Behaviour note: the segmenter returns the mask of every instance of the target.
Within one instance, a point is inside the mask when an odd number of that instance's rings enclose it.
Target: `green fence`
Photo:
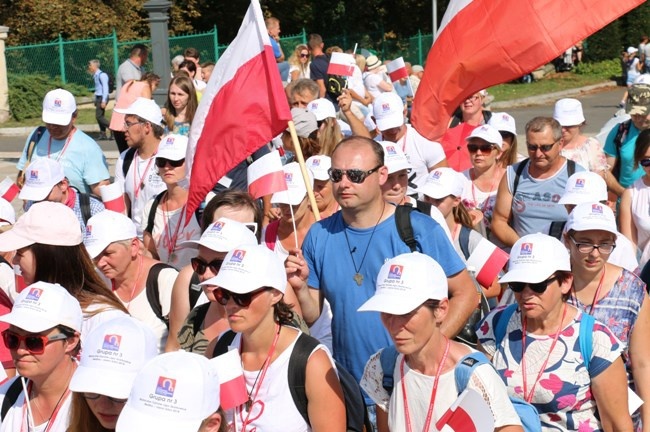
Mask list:
[[[63,83],[72,83],[92,88],[94,84],[87,70],[88,60],[99,59],[103,71],[114,74],[122,61],[127,58],[131,47],[137,43],[150,44],[149,40],[118,41],[115,30],[110,36],[92,39],[67,41],[62,39],[48,43],[20,46],[9,46],[5,48],[8,73],[24,75],[31,74],[42,74],[53,78],[60,77]],[[423,64],[432,42],[432,36],[419,34],[403,39],[386,39],[384,33],[373,34],[349,34],[325,38],[326,47],[337,45],[345,50],[353,49],[356,43],[359,50],[366,49],[375,52],[384,60],[402,56],[413,64]],[[208,32],[169,37],[170,58],[182,53],[188,47],[199,49],[201,62],[216,61],[228,46],[219,44],[216,26]],[[304,29],[301,33],[282,37],[280,43],[287,59],[297,45],[306,43],[308,36]]]

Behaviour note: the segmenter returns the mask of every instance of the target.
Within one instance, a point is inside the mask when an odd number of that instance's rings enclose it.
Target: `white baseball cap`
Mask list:
[[[554,108],[553,118],[559,122],[561,126],[566,126],[564,127],[580,125],[586,121],[583,112],[582,105],[579,100],[572,98],[565,98],[557,101]]]
[[[639,51],[638,48],[631,46],[629,46],[626,51],[627,51],[628,54],[632,54],[637,52]]]
[[[496,145],[498,149],[502,149],[503,140],[499,130],[489,124],[485,124],[478,127],[473,130],[465,139],[468,143],[471,139],[476,138],[481,139],[491,144]]]
[[[402,126],[405,122],[404,115],[404,104],[400,96],[392,92],[383,92],[373,100],[373,114],[377,128],[381,131]]]
[[[385,262],[378,273],[375,294],[360,307],[357,311],[375,311],[398,315],[406,314],[414,310],[429,299],[440,300],[448,297],[448,286],[446,274],[438,263],[427,255],[416,252],[399,255]]]
[[[405,169],[410,171],[412,167],[407,157],[400,147],[395,143],[387,141],[382,141],[378,143],[383,147],[384,153],[384,164],[388,169],[388,175]]]
[[[515,282],[534,283],[538,283],[547,279],[557,271],[571,271],[570,259],[569,254],[564,244],[554,237],[539,233],[526,235],[520,238],[511,248],[509,262],[508,271],[504,276],[500,278],[499,283]]]
[[[517,136],[515,119],[509,114],[505,112],[494,112],[488,122],[488,124],[496,129],[501,132],[508,132],[516,136]]]
[[[86,225],[86,231],[84,237],[84,244],[91,258],[95,258],[103,252],[111,243],[124,240],[129,240],[137,237],[136,227],[131,219],[124,215],[110,210],[103,210],[90,218]]]
[[[43,101],[42,119],[44,123],[66,126],[71,123],[73,113],[77,110],[76,102],[74,96],[69,91],[58,88],[47,93]]]
[[[71,391],[94,393],[121,399],[128,398],[134,379],[145,363],[153,358],[158,354],[157,339],[150,328],[139,320],[127,315],[104,322],[90,331],[85,337],[79,365],[74,373],[69,386]]]
[[[317,121],[321,121],[327,118],[336,118],[336,111],[333,103],[328,100],[324,98],[319,98],[308,103],[307,107],[307,111],[312,112],[315,116]]]
[[[0,317],[0,321],[17,327],[25,331],[33,333],[39,333],[60,325],[68,327],[76,331],[81,332],[83,316],[79,302],[61,285],[39,281],[23,289],[16,298],[11,312]]]
[[[189,240],[181,243],[182,246],[196,248],[200,245],[216,252],[227,252],[239,245],[244,244],[258,244],[257,239],[254,233],[244,224],[225,217],[221,217],[216,221],[210,224],[201,236],[199,240]]]
[[[12,225],[16,222],[15,210],[9,202],[2,198],[0,198],[0,226],[7,225]]]
[[[284,176],[287,186],[287,190],[273,193],[271,200],[271,204],[279,203],[283,204],[296,205],[300,204],[307,194],[307,189],[304,182],[300,166],[297,162],[292,162],[283,166]],[[307,170],[309,181],[313,188],[313,177],[310,171]]]
[[[583,203],[603,201],[608,199],[606,182],[601,176],[596,173],[589,171],[581,171],[575,173],[569,177],[566,183],[564,193],[558,202],[560,204],[571,204],[575,205]]]
[[[163,136],[160,142],[156,156],[156,158],[162,158],[173,161],[177,161],[185,159],[187,151],[188,137],[186,136],[175,134],[168,134],[170,135]]]
[[[54,159],[43,157],[36,160],[29,165],[25,171],[25,183],[19,194],[19,198],[23,200],[36,201],[41,201],[47,198],[54,186],[61,182],[65,178],[65,174],[63,168],[59,162]]]
[[[10,230],[0,234],[0,252],[14,251],[36,243],[59,246],[74,246],[82,243],[82,234],[80,224],[72,209],[61,203],[45,201],[33,204],[16,222]]]
[[[596,202],[582,203],[577,205],[570,214],[565,228],[567,232],[570,230],[578,231],[597,230],[607,231],[617,236],[619,235],[616,223],[616,219],[612,210],[606,205]]]
[[[329,180],[329,176],[328,171],[331,167],[331,157],[324,155],[314,155],[306,160],[306,166],[311,172],[315,180],[325,181]]]
[[[154,100],[141,97],[138,97],[128,108],[114,108],[115,112],[127,115],[134,115],[139,117],[154,124],[161,126],[163,121],[163,118],[161,110]]]
[[[220,383],[216,369],[205,356],[182,351],[163,353],[152,359],[141,368],[134,381],[130,395],[118,419],[116,426],[116,432],[133,432],[150,431],[165,432],[198,431],[202,421],[217,411],[220,405]]]
[[[279,256],[264,245],[240,245],[227,254],[219,272],[216,276],[200,284],[203,285],[218,286],[237,294],[243,294],[251,292],[263,287],[270,287],[284,293],[286,288],[287,278],[283,260]]]
[[[441,199],[451,195],[455,197],[460,197],[464,189],[467,179],[461,174],[451,168],[445,167],[441,167],[435,169],[427,175],[422,183],[417,187],[417,192],[421,193],[434,199]]]

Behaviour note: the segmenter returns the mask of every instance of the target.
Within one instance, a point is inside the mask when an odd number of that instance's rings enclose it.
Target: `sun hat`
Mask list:
[[[16,298],[11,312],[0,317],[0,322],[4,322],[31,333],[39,333],[57,326],[62,325],[81,333],[83,318],[82,311],[78,301],[61,285],[39,281],[23,289]]]
[[[0,252],[14,251],[36,243],[59,246],[74,246],[82,243],[82,234],[79,222],[72,209],[61,203],[45,201],[33,204],[16,222],[10,230],[0,234]]]
[[[369,71],[375,70],[376,69],[382,66],[382,63],[377,56],[373,55],[371,55],[366,58],[366,66]]]
[[[131,105],[126,108],[115,108],[114,111],[121,114],[128,115],[134,115],[152,123],[153,124],[161,126],[163,121],[162,113],[160,108],[153,99],[138,97]]]
[[[227,252],[242,244],[258,244],[257,239],[254,233],[244,224],[225,217],[220,217],[218,220],[210,224],[201,236],[199,240],[189,240],[179,244],[184,247],[189,247],[198,248],[199,245],[216,252]]]
[[[511,248],[509,262],[508,271],[504,276],[499,279],[499,283],[515,282],[534,283],[538,283],[548,279],[551,275],[557,271],[571,271],[570,259],[569,254],[564,244],[554,237],[539,233],[526,235],[520,238]]]
[[[429,299],[440,300],[448,297],[448,285],[445,273],[439,264],[432,258],[425,254],[414,252],[399,255],[385,262],[379,271],[374,295],[361,306],[357,311],[377,311],[397,315],[401,315],[411,312]]]
[[[472,139],[476,138],[481,139],[491,144],[494,144],[499,150],[502,148],[503,140],[499,130],[489,124],[485,124],[478,127],[473,130],[465,139],[468,143]]]
[[[314,113],[310,112],[303,108],[292,108],[291,113],[294,124],[296,131],[297,137],[308,138],[314,131],[318,130],[318,126],[317,122],[316,117]],[[287,127],[287,133],[290,129]]]
[[[202,421],[217,411],[220,405],[220,385],[217,370],[206,357],[198,354],[181,351],[163,353],[147,362],[140,370],[135,378],[129,397],[118,419],[116,426],[116,432],[133,432],[150,431],[165,432],[198,431]]]
[[[626,102],[626,110],[629,115],[648,115],[650,112],[650,84],[633,84],[628,91],[628,98]]]
[[[203,285],[218,286],[237,294],[243,294],[254,291],[263,287],[269,287],[274,288],[284,293],[286,288],[287,278],[284,263],[280,257],[264,245],[240,245],[227,254],[219,272],[216,276],[200,284]]]
[[[585,121],[581,102],[579,100],[572,98],[565,98],[563,99],[559,99],[555,104],[553,117],[562,126],[569,127],[583,124]]]
[[[404,115],[404,104],[400,96],[392,92],[383,92],[373,100],[373,114],[377,128],[381,131],[402,126],[405,122]]]
[[[84,244],[91,258],[95,258],[101,254],[111,243],[124,240],[129,240],[137,237],[136,227],[131,219],[124,215],[110,210],[103,210],[90,218],[86,225],[86,230],[84,238]]]
[[[75,98],[69,91],[58,88],[47,93],[43,101],[42,119],[44,123],[66,126],[70,124],[72,119],[72,115],[77,109]]]
[[[570,204],[575,205],[588,202],[596,202],[603,201],[608,199],[607,192],[607,186],[605,181],[599,174],[589,171],[582,171],[575,173],[569,177],[566,183],[564,193],[558,202],[560,204]]]
[[[507,132],[517,136],[516,127],[516,123],[514,118],[509,114],[505,112],[494,112],[487,123],[496,129],[500,132]]]
[[[325,181],[329,181],[329,176],[328,171],[331,167],[331,157],[324,155],[314,155],[306,160],[306,166],[311,172],[315,180]]]
[[[296,205],[300,204],[307,194],[307,189],[304,182],[300,166],[297,162],[292,162],[283,166],[284,176],[287,186],[287,190],[273,193],[271,200],[271,204],[283,204]],[[307,170],[309,181],[313,189],[313,178],[310,171]]]
[[[317,121],[321,121],[327,118],[336,118],[336,111],[333,103],[328,100],[324,98],[320,98],[315,100],[308,103],[306,109],[315,115]]]
[[[41,201],[47,198],[54,186],[61,182],[66,177],[62,166],[57,160],[44,157],[35,160],[29,165],[25,171],[25,183],[19,194],[19,198],[23,200],[36,201]]]
[[[158,353],[158,344],[157,339],[150,328],[139,320],[130,316],[125,315],[105,322],[90,331],[85,337],[79,365],[74,373],[69,386],[71,391],[94,393],[121,399],[128,398],[134,379],[145,363],[155,357]]]
[[[384,151],[384,164],[388,169],[388,175],[405,169],[410,171],[412,167],[407,157],[400,147],[393,142],[385,141],[381,141],[380,143]]]
[[[15,214],[15,210],[9,202],[2,198],[0,198],[0,226],[9,225],[13,225],[16,220]]]
[[[185,159],[187,150],[188,141],[188,137],[186,136],[175,134],[170,134],[163,137],[160,142],[156,156],[156,157],[173,161],[177,161]]]
[[[596,202],[582,203],[577,205],[570,214],[565,227],[567,232],[571,230],[577,231],[598,230],[606,231],[618,236],[619,234],[616,223],[616,219],[612,210],[606,205]]]
[[[464,189],[467,180],[464,176],[451,168],[445,167],[435,169],[427,175],[422,183],[421,182],[416,191],[434,199],[441,199],[451,195],[455,197],[460,197]]]

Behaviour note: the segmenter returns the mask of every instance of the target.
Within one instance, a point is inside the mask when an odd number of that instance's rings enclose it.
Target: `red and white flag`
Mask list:
[[[280,156],[278,151],[272,151],[255,161],[249,166],[247,171],[248,189],[250,195],[255,199],[278,192],[287,190],[288,188]]]
[[[101,197],[105,207],[107,210],[111,210],[119,213],[126,214],[126,206],[124,198],[124,194],[123,185],[121,182],[116,182],[108,185],[104,185],[99,188]]]
[[[392,82],[396,82],[403,78],[408,78],[408,74],[403,57],[398,57],[400,58],[395,59],[388,63],[387,67],[387,71],[390,78]]]
[[[244,374],[239,353],[237,349],[230,349],[227,353],[214,357],[211,361],[217,370],[220,383],[220,406],[225,410],[232,409],[243,404],[248,400],[248,396]]]
[[[328,74],[342,76],[352,76],[354,72],[354,65],[356,64],[353,55],[345,53],[333,52],[331,56],[327,71]]]
[[[226,173],[285,129],[292,118],[258,0],[252,0],[236,37],[219,59],[208,83],[192,123],[186,159],[187,171],[190,176],[190,186],[187,207],[187,220],[214,186]]]
[[[442,432],[494,432],[494,416],[489,406],[479,393],[471,389],[465,389],[458,398],[436,423],[436,429]]]
[[[474,270],[476,279],[482,287],[487,287],[491,286],[497,276],[509,259],[509,255],[504,251],[488,240],[483,238],[473,250],[467,261],[467,267]]]
[[[20,190],[13,180],[12,180],[7,176],[0,184],[0,197],[11,203],[18,194]]]
[[[412,123],[419,133],[429,139],[436,141],[444,134],[451,116],[464,99],[483,89],[518,78],[551,61],[576,43],[602,28],[609,23],[645,1],[631,0],[549,1],[523,0],[451,0],[444,16],[436,39],[428,54],[424,75],[419,85],[412,109]]]

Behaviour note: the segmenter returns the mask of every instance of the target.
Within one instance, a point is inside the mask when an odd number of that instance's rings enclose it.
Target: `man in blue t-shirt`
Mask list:
[[[381,322],[379,313],[358,313],[357,309],[374,294],[379,270],[386,260],[410,250],[398,234],[394,214],[396,207],[383,199],[381,185],[386,182],[388,174],[381,145],[368,138],[353,136],[342,140],[332,155],[330,176],[334,196],[342,210],[313,225],[305,238],[302,249],[292,249],[286,263],[289,281],[295,291],[306,322],[311,325],[320,316],[323,298],[327,299],[332,309],[333,356],[360,381],[364,367],[371,355],[392,342]],[[451,319],[442,325],[442,333],[451,338],[458,333],[476,306],[476,293],[463,263],[440,225],[427,215],[413,211],[411,218],[414,234],[419,250],[435,259],[443,268],[448,278],[450,294]]]
[[[282,81],[286,83],[288,81],[289,73],[289,65],[285,58],[283,51],[279,42],[280,38],[279,36],[281,31],[280,26],[280,21],[274,17],[270,17],[265,19],[266,28],[269,35],[270,41],[280,74]]]

